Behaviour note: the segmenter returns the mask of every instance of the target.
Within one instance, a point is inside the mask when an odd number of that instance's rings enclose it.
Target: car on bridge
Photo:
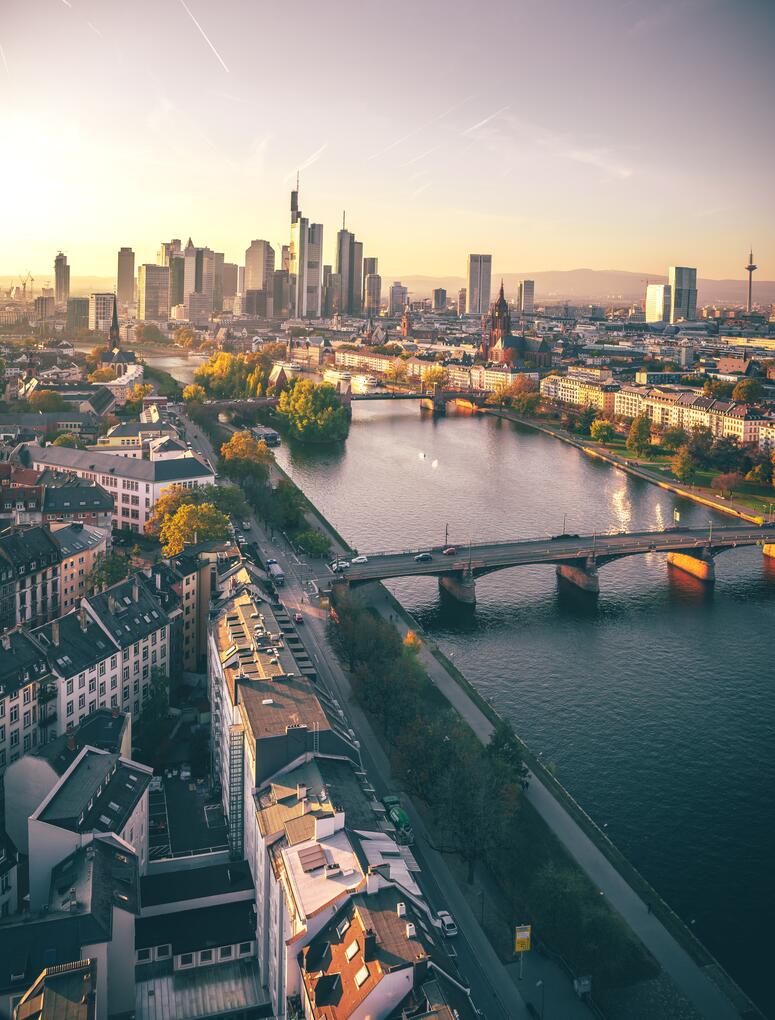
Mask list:
[[[333,572],[342,572],[350,567],[350,561],[346,560],[340,560],[339,561],[335,561],[329,566]]]
[[[442,555],[448,556],[451,555],[455,555],[457,552],[457,548],[454,546],[448,546],[442,550]]]
[[[432,560],[432,555],[426,551],[414,556],[415,562],[428,562]]]
[[[360,555],[353,558],[351,562],[354,564],[360,565],[368,563],[368,557],[364,555]]]

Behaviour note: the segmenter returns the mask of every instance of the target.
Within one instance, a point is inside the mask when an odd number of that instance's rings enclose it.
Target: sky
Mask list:
[[[58,248],[67,252],[73,275],[114,275],[118,247],[133,246],[139,263],[154,260],[161,239],[190,237],[240,263],[252,238],[287,244],[289,191],[299,169],[303,214],[325,225],[326,261],[331,261],[342,212],[385,278],[411,274],[464,275],[467,252],[492,252],[494,273],[585,268],[662,272],[671,264],[696,265],[702,278],[742,277],[749,244],[753,245],[761,279],[775,279],[775,140],[771,112],[775,105],[775,0],[394,0],[388,5],[370,0],[294,0],[2,0],[0,10],[0,274],[49,273]]]

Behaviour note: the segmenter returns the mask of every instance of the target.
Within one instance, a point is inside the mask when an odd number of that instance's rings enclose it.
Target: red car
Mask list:
[[[452,546],[446,547],[448,548],[443,549],[442,554],[446,556],[451,555],[456,555],[457,551],[456,547]]]

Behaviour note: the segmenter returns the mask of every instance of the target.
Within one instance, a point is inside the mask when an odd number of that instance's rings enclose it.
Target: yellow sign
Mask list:
[[[531,947],[531,925],[525,925],[521,926],[517,926],[515,930],[515,952],[520,953],[530,951]]]

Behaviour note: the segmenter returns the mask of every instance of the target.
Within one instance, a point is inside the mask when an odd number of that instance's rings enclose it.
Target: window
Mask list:
[[[67,701],[66,716],[71,717],[74,713],[74,705],[73,701]]]
[[[106,671],[106,663],[107,662],[103,661],[99,663],[99,676],[101,677],[105,675]]]
[[[359,970],[356,974],[354,979],[357,987],[359,988],[365,983],[369,976],[369,971],[368,967],[364,964]]]
[[[96,678],[92,677],[89,680],[89,693],[94,693],[96,689]]]
[[[19,740],[19,734],[18,730],[11,731],[10,740],[10,746],[14,747],[18,746]]]
[[[193,953],[183,953],[179,958],[179,962],[181,967],[185,967],[193,965]]]
[[[233,946],[225,946],[220,948],[219,953],[219,958],[222,960],[231,958],[233,954]]]
[[[23,704],[29,704],[31,699],[31,691],[29,687],[24,689],[23,696]]]
[[[138,949],[136,956],[137,962],[140,963],[150,962],[152,958],[152,953],[150,948],[146,948],[144,949]]]
[[[18,721],[19,715],[19,710],[18,705],[11,707],[10,714],[10,723],[14,723]]]
[[[30,739],[30,734],[25,734],[23,741],[23,748],[25,752],[29,752],[31,744]]]
[[[252,951],[252,942],[244,942],[239,945],[239,956],[249,955]]]
[[[30,710],[26,710],[23,715],[23,724],[24,728],[28,728],[31,723],[31,714]]]
[[[156,948],[156,960],[169,958],[171,949],[170,944],[165,944],[167,945],[162,945]]]
[[[66,686],[66,694],[69,695],[73,694],[73,690],[74,686],[72,679],[68,679]]]
[[[80,694],[78,700],[78,708],[81,709],[85,708],[85,694]]]
[[[199,954],[199,963],[208,963],[212,962],[213,958],[213,950],[202,950]]]
[[[349,963],[351,961],[357,953],[359,948],[357,939],[352,941],[346,950],[346,957]]]

